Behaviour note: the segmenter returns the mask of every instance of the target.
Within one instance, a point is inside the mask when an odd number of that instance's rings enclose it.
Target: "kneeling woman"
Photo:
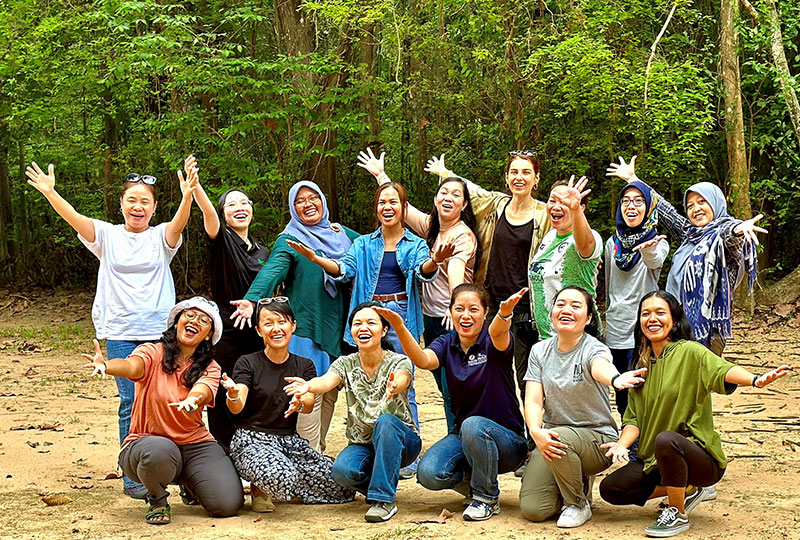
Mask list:
[[[449,307],[456,332],[437,338],[423,351],[400,317],[386,310],[379,310],[395,328],[405,351],[418,368],[433,370],[444,366],[455,420],[453,431],[430,448],[419,462],[418,481],[426,488],[436,490],[451,488],[473,499],[463,514],[464,519],[474,521],[485,520],[500,512],[498,474],[516,470],[525,459],[528,452],[523,423],[514,386],[514,342],[510,330],[514,308],[528,289],[523,289],[501,303],[498,313],[487,330],[484,325],[489,305],[489,294],[481,287],[470,284],[461,284],[454,289]]]
[[[520,493],[520,504],[523,515],[531,521],[543,521],[555,515],[564,506],[557,522],[558,527],[578,527],[590,519],[592,515],[588,496],[592,484],[586,479],[608,468],[612,462],[600,445],[617,440],[617,428],[610,406],[608,385],[620,390],[645,381],[639,377],[646,369],[619,374],[608,347],[596,339],[599,323],[592,309],[594,299],[581,287],[569,286],[556,293],[551,314],[551,323],[556,335],[538,343],[531,350],[526,379],[525,418],[538,451],[533,453],[523,478]]]
[[[345,391],[347,407],[347,421],[346,434],[349,444],[338,456],[333,464],[332,477],[339,484],[364,494],[371,505],[365,516],[366,521],[373,522],[387,521],[397,513],[395,498],[400,468],[414,462],[421,449],[421,440],[413,420],[408,395],[411,379],[412,363],[407,357],[389,350],[388,334],[389,324],[377,312],[378,302],[364,302],[354,309],[349,321],[352,337],[358,348],[358,352],[336,359],[325,375],[307,381],[298,377],[287,377],[286,393],[292,396],[302,396],[307,393],[320,394],[341,386]]]
[[[171,483],[181,483],[211,516],[222,517],[235,515],[243,505],[242,485],[233,464],[205,427],[202,416],[204,405],[213,406],[220,377],[220,366],[212,359],[213,347],[222,335],[222,322],[216,305],[202,297],[195,297],[174,305],[168,316],[168,328],[158,342],[140,345],[126,358],[105,360],[96,339],[94,355],[82,355],[90,362],[84,366],[94,368],[94,374],[129,378],[136,385],[129,436],[124,440],[118,462],[124,474],[147,487],[147,524],[162,525],[170,522],[170,509],[166,487]]]
[[[624,427],[618,442],[605,445],[608,449],[607,456],[618,462],[628,462],[628,448],[638,439],[637,460],[629,463],[606,477],[600,484],[600,493],[603,499],[612,504],[635,504],[643,506],[648,499],[667,496],[669,501],[656,522],[644,531],[648,536],[669,537],[689,529],[688,513],[705,497],[704,487],[715,485],[722,477],[727,465],[720,438],[713,425],[711,392],[730,394],[740,385],[762,388],[786,374],[790,368],[784,365],[761,376],[755,375],[722,359],[692,339],[691,327],[680,304],[674,296],[664,291],[655,291],[644,296],[639,307],[639,323],[635,330],[636,355],[639,367],[649,368],[644,385],[629,391],[629,402],[623,420]],[[686,491],[689,485],[698,487],[691,491]]]
[[[314,394],[295,395],[291,400],[283,390],[285,377],[313,378],[317,372],[312,360],[289,353],[289,344],[297,324],[288,299],[281,296],[263,299],[257,303],[256,330],[263,340],[265,349],[240,357],[235,365],[231,380],[223,373],[222,385],[227,389],[227,406],[234,415],[237,427],[231,442],[231,457],[240,475],[251,483],[253,511],[268,512],[274,510],[270,498],[285,501],[299,498],[304,504],[321,503],[340,503],[352,501],[355,492],[340,486],[331,479],[331,461],[311,448],[307,440],[297,434],[297,417],[294,412],[310,413],[314,405]]]

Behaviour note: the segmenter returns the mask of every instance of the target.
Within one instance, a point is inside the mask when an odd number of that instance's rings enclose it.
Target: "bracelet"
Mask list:
[[[621,375],[618,373],[612,377],[611,382],[611,387],[615,389],[615,390],[619,390],[618,389],[615,385],[615,383],[616,379]]]
[[[761,377],[758,375],[754,375],[752,382],[752,386],[755,388],[759,388],[756,384],[757,380]]]
[[[497,315],[497,316],[501,318],[504,321],[511,321],[513,318],[514,314],[513,312],[507,316],[503,316],[498,310]]]
[[[391,182],[390,178],[388,176],[385,172],[381,172],[377,177],[376,175],[376,180],[378,181],[379,185],[383,185],[383,184]]]
[[[106,361],[103,361],[104,371],[103,369],[104,374],[107,370],[107,365]]]
[[[235,398],[231,398],[229,394],[229,393],[226,392],[226,397],[228,401],[232,402],[236,402],[240,401],[240,397],[237,393],[237,395]]]

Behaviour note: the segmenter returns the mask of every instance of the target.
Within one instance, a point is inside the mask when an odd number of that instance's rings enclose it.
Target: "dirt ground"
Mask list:
[[[643,529],[655,520],[655,501],[644,507],[610,507],[594,492],[594,519],[577,530],[557,530],[554,521],[535,524],[522,519],[518,505],[519,480],[508,474],[501,477],[501,514],[483,523],[465,523],[460,516],[462,498],[454,492],[429,492],[413,481],[401,481],[398,493],[399,514],[386,524],[366,524],[364,499],[341,506],[305,506],[280,503],[274,514],[255,514],[248,503],[238,517],[212,520],[199,507],[184,507],[173,490],[173,524],[158,528],[144,523],[145,504],[123,496],[121,479],[105,479],[115,471],[117,453],[116,390],[112,380],[91,380],[78,353],[91,351],[90,293],[78,292],[18,293],[0,290],[0,486],[0,538],[112,538],[202,539],[207,538],[401,539],[410,538],[543,538],[547,539],[644,538]],[[731,396],[714,396],[715,421],[730,462],[716,501],[702,503],[691,515],[691,529],[682,538],[739,539],[800,539],[800,375],[799,370],[767,389],[742,388]],[[800,370],[798,343],[800,320],[795,309],[761,311],[752,320],[736,319],[734,338],[726,352],[729,359],[760,373],[783,362]],[[441,402],[429,372],[420,372],[417,384],[424,450],[445,434]],[[341,402],[329,436],[329,453],[335,455],[345,444]],[[62,506],[48,506],[40,499],[47,494],[64,494],[73,500]],[[456,515],[442,524],[432,522],[445,507]]]

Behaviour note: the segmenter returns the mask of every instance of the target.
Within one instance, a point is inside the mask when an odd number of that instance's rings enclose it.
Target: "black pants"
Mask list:
[[[628,370],[632,369],[631,361],[634,349],[616,349],[610,348],[614,365],[621,374]],[[621,419],[624,415],[628,401],[628,389],[619,390],[615,389],[615,395],[617,408]]]
[[[675,432],[661,432],[655,439],[655,453],[658,467],[647,473],[643,473],[644,463],[639,461],[629,463],[604,478],[599,487],[600,496],[610,504],[621,505],[635,504],[641,506],[645,504],[658,486],[685,488],[689,485],[704,487],[716,484],[722,477],[725,471],[710,454],[694,442]]]

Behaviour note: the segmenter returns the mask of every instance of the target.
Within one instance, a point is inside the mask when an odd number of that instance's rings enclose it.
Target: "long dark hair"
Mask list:
[[[379,308],[383,307],[379,302],[373,301],[367,301],[359,304],[353,309],[348,319],[348,328],[351,328],[354,320],[355,314],[364,309],[379,307]],[[404,351],[395,351],[388,337],[388,331],[387,334],[381,337],[380,345],[382,349],[397,352],[402,354]],[[385,318],[378,313],[381,322],[382,328],[389,328],[391,331],[391,326]]]
[[[635,351],[634,356],[637,360],[636,369],[644,367],[649,369],[652,352],[652,347],[649,339],[644,336],[641,327],[641,312],[644,301],[654,296],[663,300],[667,303],[672,317],[673,326],[669,334],[669,339],[673,342],[681,340],[694,340],[692,329],[681,304],[672,294],[664,290],[658,290],[645,294],[642,298],[639,305],[637,321],[634,328]]]
[[[445,183],[456,182],[461,183],[463,195],[466,205],[461,212],[460,218],[476,237],[476,244],[475,263],[473,269],[473,276],[478,270],[478,266],[481,256],[481,247],[477,230],[477,221],[472,206],[470,194],[465,180],[459,177],[453,176],[444,179],[439,185],[437,192]],[[435,244],[440,231],[440,224],[438,215],[438,211],[434,202],[430,215],[430,226],[426,238],[427,246],[432,250]]]
[[[192,363],[182,376],[182,384],[187,388],[192,388],[199,378],[203,375],[213,358],[213,345],[210,339],[201,342],[194,351],[192,358]],[[177,336],[177,322],[183,314],[182,310],[176,317],[174,322],[162,335],[159,341],[163,347],[163,352],[161,366],[163,371],[168,374],[174,374],[178,368],[177,361],[180,356],[180,351]],[[214,331],[213,322],[208,336],[213,336]]]
[[[582,294],[587,310],[587,312],[590,318],[585,327],[584,332],[589,335],[596,338],[598,337],[600,330],[599,314],[594,299],[586,290],[579,286],[572,285],[561,288],[553,299],[553,304],[564,291],[571,290],[575,290]],[[552,319],[552,308],[549,315]]]

